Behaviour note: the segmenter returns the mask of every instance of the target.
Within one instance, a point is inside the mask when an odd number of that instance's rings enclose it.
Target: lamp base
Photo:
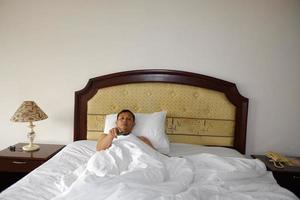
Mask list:
[[[25,151],[35,151],[39,149],[39,146],[35,144],[31,145],[26,145],[21,148]]]

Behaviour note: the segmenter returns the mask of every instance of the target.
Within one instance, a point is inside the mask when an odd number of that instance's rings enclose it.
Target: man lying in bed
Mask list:
[[[133,113],[129,110],[123,110],[119,112],[117,116],[116,127],[111,129],[108,134],[101,134],[99,137],[96,148],[97,151],[108,149],[112,144],[113,139],[118,137],[118,135],[129,135],[131,132],[135,124],[135,117]],[[143,136],[139,136],[138,138],[153,148],[154,148],[151,142],[147,138]]]

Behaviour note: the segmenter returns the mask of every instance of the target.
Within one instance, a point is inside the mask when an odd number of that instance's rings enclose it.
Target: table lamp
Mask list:
[[[11,121],[16,122],[29,122],[29,126],[28,126],[31,130],[27,135],[27,136],[29,140],[29,144],[22,147],[24,148],[21,148],[25,151],[34,151],[39,149],[39,146],[33,143],[35,137],[35,133],[33,129],[36,126],[31,122],[42,120],[48,118],[48,117],[38,106],[34,101],[24,101],[14,114],[11,119]]]

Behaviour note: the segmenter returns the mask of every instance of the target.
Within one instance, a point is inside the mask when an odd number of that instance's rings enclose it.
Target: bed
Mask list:
[[[271,173],[267,171],[263,163],[255,159],[248,159],[244,156],[245,152],[247,123],[248,100],[239,93],[235,84],[230,82],[190,72],[167,70],[135,70],[106,75],[90,79],[85,87],[75,93],[74,132],[74,141],[47,162],[33,171],[18,182],[0,194],[0,199],[51,199],[55,200],[64,199],[298,199],[295,195],[277,184]],[[125,108],[129,109],[139,116],[137,123],[147,120],[144,124],[151,125],[149,138],[155,143],[156,151],[139,141],[134,134],[119,137],[109,150],[95,152],[96,141],[100,133],[107,132],[109,117]]]

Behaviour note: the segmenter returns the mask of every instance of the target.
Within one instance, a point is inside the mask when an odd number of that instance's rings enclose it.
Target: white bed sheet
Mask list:
[[[245,156],[234,149],[222,147],[210,147],[206,146],[189,144],[177,143],[171,143],[170,146],[170,151],[168,155],[171,156],[176,156],[180,157],[190,155],[202,153],[207,153],[225,157],[236,157],[240,158],[245,157]]]
[[[85,167],[90,158],[94,155],[96,142],[94,141],[78,141],[68,145],[61,151],[47,162],[9,188],[2,192],[0,195],[1,200],[21,200],[51,199],[66,190],[62,185],[70,185],[75,181],[70,174],[82,173],[81,167]],[[209,153],[225,157],[243,157],[243,155],[231,149],[216,147],[207,147],[194,145],[178,144],[171,144],[170,155],[173,156],[178,156],[195,155],[199,153]],[[287,195],[287,199],[298,199],[286,190],[278,186],[273,184],[274,187],[282,192],[282,193]],[[269,180],[275,181],[270,172],[268,175]],[[64,184],[61,184],[63,180]]]
[[[62,188],[57,187],[60,182],[62,177],[70,173],[87,162],[90,157],[95,153],[95,141],[77,141],[68,145],[57,154],[53,157],[50,160],[34,170],[29,174],[10,187],[3,191],[0,195],[0,200],[40,200],[44,199],[46,200],[50,199],[54,197],[60,193]]]

